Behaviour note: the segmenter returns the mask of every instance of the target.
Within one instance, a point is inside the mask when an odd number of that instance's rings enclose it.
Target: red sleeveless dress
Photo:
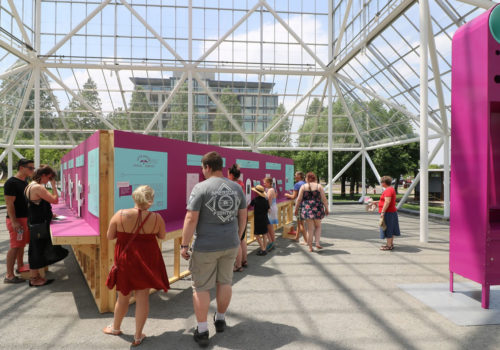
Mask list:
[[[117,231],[117,239],[114,256],[115,263],[118,268],[116,283],[116,290],[120,291],[122,294],[127,295],[133,290],[138,290],[152,288],[159,290],[163,289],[166,292],[169,288],[169,282],[163,258],[156,238],[156,234],[142,233],[137,234],[119,260],[119,258],[130,239],[134,238],[134,233],[122,232]],[[140,223],[141,215],[139,211],[138,220],[133,231],[135,232]]]

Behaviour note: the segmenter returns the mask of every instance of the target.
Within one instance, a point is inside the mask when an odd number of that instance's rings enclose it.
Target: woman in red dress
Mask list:
[[[135,291],[136,307],[136,330],[132,346],[140,345],[146,336],[142,333],[149,311],[149,294],[150,288],[167,291],[170,287],[163,258],[157,240],[166,238],[165,223],[159,214],[148,211],[154,201],[154,190],[148,186],[140,186],[131,194],[135,203],[135,208],[121,210],[114,214],[110,222],[107,234],[109,240],[117,239],[114,258],[115,265],[118,269],[116,276],[116,288],[118,296],[114,311],[114,322],[103,329],[104,334],[117,335],[122,333],[120,329],[122,321],[128,310],[131,291]],[[113,288],[113,284],[108,277],[108,287]]]

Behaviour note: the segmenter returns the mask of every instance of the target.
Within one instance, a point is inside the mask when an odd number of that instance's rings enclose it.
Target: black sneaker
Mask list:
[[[226,324],[225,320],[216,320],[216,314],[214,314],[213,320],[214,318],[214,323],[216,330],[217,333],[224,332],[225,328],[226,328]]]
[[[209,332],[208,330],[204,332],[200,333],[199,333],[197,328],[196,328],[193,336],[196,343],[201,347],[207,347],[209,344]]]
[[[259,256],[263,256],[267,255],[267,252],[265,250],[260,250],[255,254]]]

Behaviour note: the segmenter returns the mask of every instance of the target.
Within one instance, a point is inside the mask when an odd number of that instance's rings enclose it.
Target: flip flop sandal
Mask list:
[[[242,263],[242,267],[248,267],[248,262],[247,261],[243,261]]]
[[[242,272],[244,271],[243,267],[239,266],[241,267],[237,267],[233,268],[233,272]]]
[[[39,285],[36,284],[32,284],[32,283],[31,279],[29,282],[29,286],[32,287],[42,287],[50,284],[54,282],[54,279],[46,279],[44,283]]]
[[[16,284],[25,282],[25,280],[17,276],[14,276],[14,277],[10,279],[6,277],[4,279],[4,283],[7,284]]]
[[[141,344],[144,340],[146,337],[146,335],[142,334],[142,336],[138,339],[134,337],[134,340],[131,345],[134,347],[137,346],[141,345]]]
[[[121,335],[122,333],[122,331],[120,330],[116,330],[114,329],[112,324],[109,324],[109,325],[102,329],[103,333],[107,334],[108,335]]]
[[[385,251],[392,250],[393,248],[393,246],[382,246],[381,245],[380,250]]]

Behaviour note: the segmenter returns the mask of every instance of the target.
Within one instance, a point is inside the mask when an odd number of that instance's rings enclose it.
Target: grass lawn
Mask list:
[[[429,206],[429,212],[434,214],[443,215],[444,215],[444,208],[440,207],[433,207]],[[403,208],[413,210],[419,211],[420,210],[420,206],[419,205],[407,204],[403,204]]]
[[[361,195],[362,194],[356,194],[352,197],[348,194],[347,193],[345,197],[343,197],[342,198],[340,194],[335,194],[331,197],[333,197],[333,202],[335,203],[352,202],[356,202],[360,199]],[[378,201],[380,198],[380,194],[376,194],[378,195],[369,195],[374,201]],[[399,194],[396,196],[398,201],[399,200],[403,197],[403,194]]]
[[[0,187],[0,205],[5,205],[4,190],[4,188],[2,187]]]

